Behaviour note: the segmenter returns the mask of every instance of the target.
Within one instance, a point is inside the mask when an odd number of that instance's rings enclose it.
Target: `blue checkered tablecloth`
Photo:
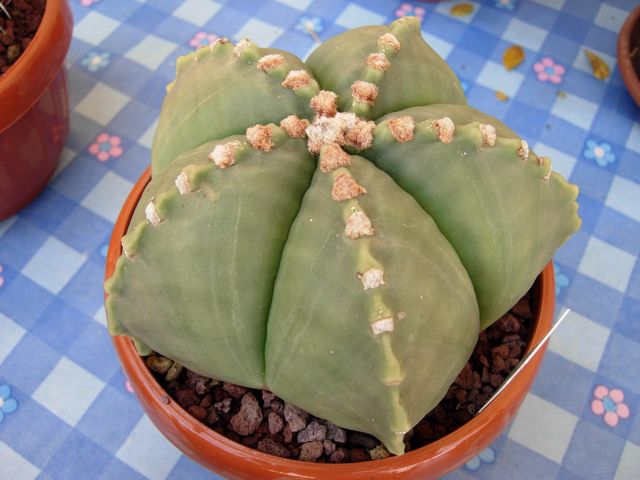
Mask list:
[[[181,454],[161,435],[143,413],[117,362],[106,327],[103,305],[102,278],[108,239],[123,200],[149,161],[149,150],[166,84],[173,79],[176,57],[222,36],[237,39],[248,36],[261,45],[279,47],[305,57],[317,44],[306,25],[322,40],[362,24],[387,23],[404,14],[422,17],[424,37],[449,63],[463,81],[471,105],[503,119],[541,155],[551,156],[555,168],[580,187],[579,203],[584,227],[555,255],[558,304],[574,310],[552,339],[539,376],[515,420],[496,442],[447,478],[456,479],[640,479],[640,138],[640,112],[625,90],[615,61],[615,42],[625,16],[638,2],[631,0],[489,0],[474,3],[474,12],[461,18],[450,14],[453,1],[439,4],[378,0],[72,0],[75,22],[74,38],[67,60],[72,128],[57,173],[48,188],[25,210],[0,224],[0,479],[218,479]],[[600,55],[611,66],[612,76],[604,82],[593,77],[584,47]],[[509,73],[502,66],[502,52],[513,43],[525,47],[526,61]],[[498,101],[496,91],[504,92],[510,99]]]

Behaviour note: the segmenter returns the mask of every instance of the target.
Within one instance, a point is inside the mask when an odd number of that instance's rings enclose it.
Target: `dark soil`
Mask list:
[[[281,457],[319,462],[339,463],[356,462],[384,458],[390,455],[377,439],[369,435],[340,428],[326,421],[315,417],[283,401],[268,391],[250,389],[202,377],[160,355],[150,355],[145,362],[156,378],[173,399],[197,419],[224,436],[252,448]],[[422,419],[405,437],[406,452],[421,447],[450,433],[471,419],[477,411],[490,397],[522,357],[527,343],[532,312],[531,293],[527,293],[508,313],[479,335],[479,339],[472,356],[439,405]]]
[[[10,18],[7,17],[4,11],[0,7],[0,75],[5,73],[17,60],[28,46],[33,38],[41,21],[44,12],[45,0],[0,0],[5,7],[9,14]]]

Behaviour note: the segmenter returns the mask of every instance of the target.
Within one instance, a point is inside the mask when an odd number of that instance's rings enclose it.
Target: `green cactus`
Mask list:
[[[251,387],[268,389],[292,404],[339,425],[375,435],[395,454],[404,453],[404,434],[440,401],[470,355],[481,330],[500,317],[525,293],[558,247],[580,226],[576,202],[577,188],[552,171],[549,159],[537,157],[515,133],[494,118],[468,107],[452,70],[423,42],[418,21],[404,17],[388,27],[363,27],[340,35],[320,46],[305,64],[293,56],[244,41],[235,46],[224,39],[178,60],[176,79],[169,87],[153,146],[153,174],[134,214],[113,276],[105,283],[107,312],[111,334],[131,336],[142,354],[153,349],[203,375]]]

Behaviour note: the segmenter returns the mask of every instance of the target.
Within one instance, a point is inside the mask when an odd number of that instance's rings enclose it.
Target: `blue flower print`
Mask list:
[[[81,60],[81,65],[91,72],[95,72],[103,68],[107,67],[110,63],[110,52],[97,53],[99,52],[91,52]]]
[[[563,289],[570,285],[570,280],[568,276],[564,274],[558,264],[557,265],[554,261],[553,265],[554,269],[555,285],[555,292],[558,296]]]
[[[494,0],[494,4],[496,8],[503,10],[512,11],[514,10],[517,4],[517,0]]]
[[[483,464],[490,464],[494,462],[496,457],[495,450],[491,447],[487,447],[476,456],[471,459],[465,463],[465,468],[472,471],[477,470]]]
[[[312,17],[306,16],[302,16],[298,21],[295,27],[295,29],[302,32],[307,34],[311,34],[311,32],[318,33],[323,32],[324,28],[321,18],[316,16]]]
[[[10,414],[16,410],[18,405],[17,401],[11,397],[11,389],[8,385],[4,384],[0,386],[0,423],[2,423],[6,414]]]
[[[595,161],[599,166],[604,167],[614,162],[616,158],[614,153],[612,151],[611,145],[605,142],[599,143],[594,140],[587,140],[583,154],[585,158]]]

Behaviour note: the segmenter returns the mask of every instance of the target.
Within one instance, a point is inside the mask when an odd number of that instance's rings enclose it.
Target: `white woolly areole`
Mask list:
[[[396,54],[400,49],[401,45],[397,38],[391,33],[387,33],[378,38],[378,47],[382,49],[383,48],[391,48]]]
[[[483,146],[494,146],[497,138],[497,134],[496,130],[494,126],[490,124],[479,124],[479,129],[482,135],[483,141]]]
[[[371,53],[367,59],[366,63],[370,68],[381,71],[385,71],[389,69],[390,65],[389,61],[384,53]]]
[[[549,181],[552,171],[552,166],[550,162],[549,163],[549,170],[548,172],[543,178],[544,181]]]
[[[337,111],[337,94],[334,92],[326,90],[320,90],[310,101],[310,106],[318,116],[323,116],[332,117],[336,115]]]
[[[121,247],[123,252],[126,257],[127,258],[131,260],[133,259],[133,255],[130,254],[125,247],[121,239]]]
[[[452,142],[454,134],[455,128],[454,122],[448,117],[444,117],[437,120],[432,121],[432,126],[436,131],[438,140],[443,143],[448,144]]]
[[[370,236],[374,234],[374,229],[368,216],[362,211],[359,210],[352,213],[346,221],[345,234],[348,238],[355,239],[365,236]]]
[[[160,217],[152,200],[147,205],[145,208],[145,215],[147,220],[154,226],[158,226],[162,221]]]
[[[255,67],[259,70],[269,71],[278,67],[285,63],[285,59],[282,55],[278,54],[271,54],[261,57],[258,61]]]
[[[286,88],[294,90],[310,85],[312,81],[312,79],[308,72],[304,70],[291,70],[287,75],[283,81],[281,85]]]
[[[235,152],[240,143],[236,142],[229,142],[225,144],[217,145],[209,155],[208,158],[219,168],[223,169],[229,167],[235,163]]]
[[[523,140],[521,140],[520,147],[518,150],[517,154],[522,160],[526,162],[528,160],[529,152],[529,147],[527,142]]]
[[[355,114],[339,112],[334,117],[320,116],[315,118],[314,123],[307,127],[306,132],[308,139],[308,146],[310,153],[318,154],[323,144],[336,144],[340,145],[344,144],[346,132],[350,129],[354,128],[358,120]]]
[[[218,38],[211,44],[211,48],[215,47],[214,46],[219,44],[222,45],[229,43],[229,39],[226,37],[220,37],[222,38]]]
[[[365,290],[376,288],[380,286],[385,284],[383,277],[384,273],[382,270],[375,268],[370,268],[361,275],[361,281]]]
[[[247,38],[242,38],[236,45],[232,50],[233,54],[237,57],[239,57],[244,50],[249,46],[251,45],[251,40]]]
[[[371,329],[374,335],[379,335],[386,332],[392,332],[394,329],[394,322],[392,317],[387,317],[376,321],[371,324]]]
[[[301,119],[295,115],[289,115],[289,116],[280,121],[280,127],[284,129],[290,137],[295,138],[301,138],[305,136],[305,132],[306,128],[311,124],[307,119]]]
[[[189,178],[186,172],[182,172],[175,178],[175,184],[181,195],[185,195],[191,192],[191,186]]]
[[[379,91],[378,87],[372,83],[360,80],[356,80],[351,87],[352,96],[356,101],[372,105],[375,101],[378,95]]]
[[[415,127],[415,123],[414,119],[410,116],[402,116],[404,117],[393,118],[389,120],[387,124],[392,134],[396,141],[400,143],[404,143],[413,139]]]

